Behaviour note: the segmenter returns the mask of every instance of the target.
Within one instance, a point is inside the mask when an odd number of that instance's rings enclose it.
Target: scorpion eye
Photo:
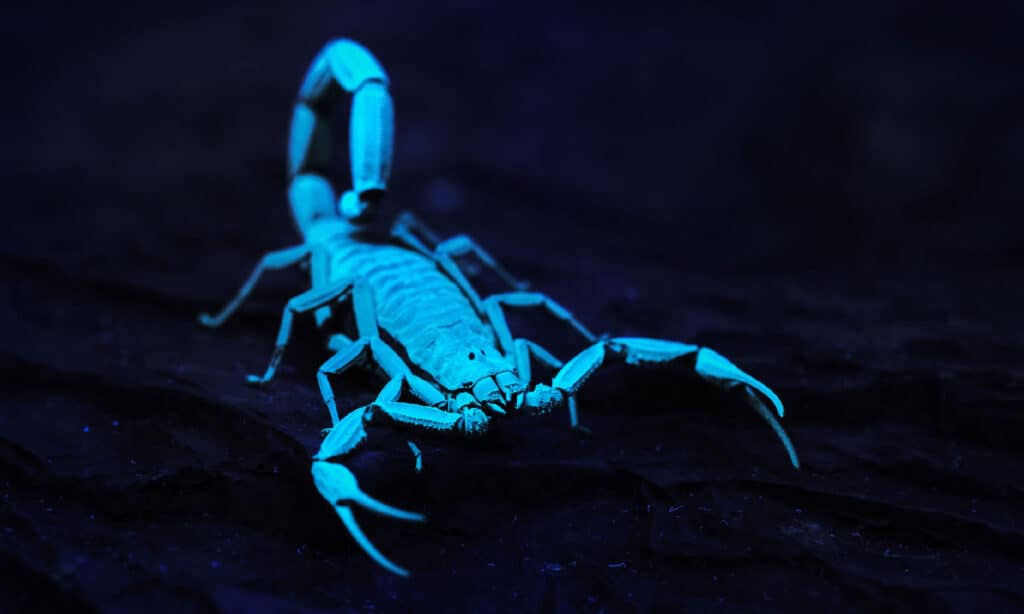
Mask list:
[[[470,352],[468,355],[469,360],[473,360],[477,357],[476,356],[474,352]]]

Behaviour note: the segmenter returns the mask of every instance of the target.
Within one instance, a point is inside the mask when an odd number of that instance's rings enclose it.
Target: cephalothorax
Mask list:
[[[582,384],[611,356],[632,364],[682,364],[717,386],[737,391],[771,426],[781,440],[794,466],[799,466],[796,453],[774,414],[783,415],[783,404],[770,389],[709,348],[672,341],[644,338],[597,338],[568,311],[543,293],[528,291],[479,246],[464,234],[441,242],[409,213],[399,215],[387,236],[374,236],[364,226],[386,188],[389,173],[394,120],[386,73],[369,51],[351,40],[331,41],[314,60],[299,92],[292,120],[289,154],[289,201],[304,243],[265,255],[234,299],[216,316],[200,315],[202,324],[217,327],[242,304],[263,272],[307,263],[312,288],[292,298],[285,307],[273,356],[263,376],[249,375],[249,383],[264,384],[272,379],[289,340],[294,316],[312,313],[328,335],[327,346],[334,353],[317,371],[317,382],[331,418],[331,427],[312,463],[312,475],[319,491],[333,507],[357,543],[378,563],[401,576],[408,573],[380,553],[358,527],[352,509],[357,507],[402,520],[424,520],[423,516],[382,503],[363,492],[340,458],[356,449],[379,414],[386,414],[394,423],[470,436],[483,434],[492,420],[520,413],[537,414],[566,405],[571,426],[578,426],[575,396]],[[504,317],[505,309],[543,308],[572,327],[591,345],[564,363],[535,341],[513,337]],[[352,94],[350,151],[354,188],[336,199],[326,175],[331,110],[343,92]],[[372,365],[388,379],[374,402],[339,415],[330,378],[356,365]],[[481,298],[456,260],[471,254],[509,285],[511,291]],[[533,360],[558,370],[550,383],[534,382],[530,373]],[[355,335],[347,335],[332,327],[340,313],[354,314]]]

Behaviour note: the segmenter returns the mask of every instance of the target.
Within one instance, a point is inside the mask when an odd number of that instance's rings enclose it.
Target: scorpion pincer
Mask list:
[[[312,313],[333,354],[317,370],[318,385],[332,422],[311,466],[315,485],[365,552],[384,568],[403,576],[409,573],[386,558],[363,533],[352,511],[357,507],[400,520],[423,521],[423,515],[395,508],[364,493],[352,472],[338,461],[357,448],[383,413],[394,423],[471,437],[485,433],[491,421],[515,413],[537,414],[567,406],[571,426],[579,427],[575,396],[582,385],[610,357],[632,364],[677,364],[691,367],[699,377],[721,388],[736,391],[775,431],[795,467],[799,466],[796,452],[776,417],[783,417],[783,405],[773,391],[710,348],[667,340],[625,337],[597,338],[567,310],[543,293],[529,291],[465,234],[442,241],[408,212],[398,216],[387,236],[374,236],[365,225],[376,209],[389,179],[393,136],[393,110],[386,73],[368,49],[350,40],[337,39],[327,44],[312,63],[298,93],[291,124],[288,163],[290,206],[303,241],[300,245],[265,254],[235,297],[217,315],[200,314],[200,321],[209,328],[221,325],[247,298],[264,272],[304,264],[310,272],[311,288],[290,299],[284,309],[272,358],[262,376],[248,375],[250,384],[270,383],[287,346],[294,317]],[[504,314],[508,309],[543,309],[567,324],[590,345],[565,363],[534,340],[512,336]],[[351,95],[349,141],[353,188],[337,198],[327,177],[331,111],[343,94]],[[331,380],[354,366],[370,364],[388,378],[374,402],[339,415]],[[509,291],[484,297],[477,294],[458,258],[472,256],[509,285]],[[558,371],[549,384],[533,382],[530,366],[538,362]],[[354,315],[354,327],[340,327],[337,314]],[[419,450],[410,443],[419,464]]]

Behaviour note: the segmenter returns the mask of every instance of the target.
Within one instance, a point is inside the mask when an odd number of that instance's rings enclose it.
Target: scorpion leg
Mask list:
[[[266,384],[271,381],[281,360],[290,337],[294,315],[314,311],[335,301],[339,301],[345,298],[354,291],[355,284],[350,281],[341,281],[329,285],[324,288],[315,288],[294,297],[290,300],[284,309],[273,354],[263,376],[249,375],[246,380],[251,384],[258,385]]]
[[[414,374],[398,354],[382,339],[378,336],[378,322],[372,295],[367,286],[361,282],[356,282],[353,291],[353,304],[357,329],[361,337],[354,341],[342,334],[331,335],[327,347],[338,353],[319,367],[317,377],[322,396],[331,414],[333,424],[337,423],[337,412],[332,388],[327,376],[341,373],[364,357],[367,351],[378,366],[391,378],[401,377],[409,386],[410,391],[418,398],[431,405],[438,406],[445,403],[445,397],[437,388],[422,378]]]
[[[404,211],[396,219],[391,230],[391,235],[422,254],[435,260],[441,269],[453,279],[470,299],[479,312],[483,313],[479,297],[466,276],[475,274],[477,269],[460,266],[454,259],[471,253],[513,289],[523,290],[528,287],[528,283],[517,280],[481,246],[468,235],[460,234],[443,241],[427,226],[411,212]]]
[[[552,368],[559,369],[563,366],[562,362],[537,343],[523,339],[513,339],[502,309],[503,305],[518,306],[544,306],[562,320],[568,321],[590,341],[594,340],[593,335],[566,310],[551,299],[539,293],[518,292],[491,296],[485,302],[485,310],[499,341],[503,348],[514,346],[515,361],[521,385],[526,389],[531,381],[531,369],[530,356],[537,358]],[[579,424],[576,399],[574,394],[568,396],[567,403],[571,428],[589,433],[589,428]]]
[[[422,470],[422,451],[416,445],[412,440],[408,440],[407,443],[415,459],[415,471],[419,474]]]
[[[468,235],[460,234],[443,241],[413,213],[404,210],[396,219],[391,230],[391,235],[428,257],[436,258],[440,255],[455,258],[471,253],[473,254],[513,289],[522,290],[528,287],[528,283],[517,280],[478,243]],[[476,274],[474,270],[467,270],[468,275]]]
[[[528,287],[528,283],[517,280],[481,246],[475,240],[464,234],[460,234],[446,240],[437,246],[436,251],[438,255],[444,255],[453,259],[467,254],[472,253],[482,262],[512,288],[516,290],[524,290]]]
[[[437,235],[410,211],[403,211],[396,218],[391,229],[391,236],[395,238],[424,255],[432,258],[437,245],[441,241]]]
[[[401,395],[406,383],[406,376],[399,376],[391,379],[378,395],[376,402],[379,404],[385,402],[397,401]],[[416,444],[412,440],[408,440],[407,443],[415,459],[415,471],[419,474],[422,470],[422,452]]]
[[[354,342],[351,338],[341,333],[335,333],[329,337],[327,346],[329,350],[336,352],[346,348]]]
[[[738,389],[751,407],[769,424],[784,446],[792,464],[798,468],[799,462],[795,449],[769,405],[782,417],[784,413],[782,402],[772,390],[721,355],[710,348],[658,339],[642,338],[612,338],[597,343],[585,349],[567,363],[552,380],[552,387],[566,395],[574,395],[583,383],[602,365],[608,352],[624,359],[630,365],[656,364],[688,361],[700,377],[721,388],[728,390]]]
[[[567,310],[555,301],[544,294],[535,292],[514,292],[489,296],[484,302],[486,314],[491,322],[502,348],[507,352],[512,350],[512,339],[502,307],[523,307],[530,308],[543,307],[551,314],[560,320],[566,322],[589,342],[593,343],[597,338]]]
[[[327,377],[328,374],[340,374],[362,359],[368,346],[368,341],[362,340],[350,344],[347,348],[338,352],[322,364],[317,370],[317,380],[321,394],[331,416],[332,428],[336,428],[340,422],[333,390]]]
[[[306,260],[310,256],[311,248],[307,245],[300,245],[265,254],[235,296],[215,316],[205,312],[198,315],[199,322],[205,326],[212,328],[218,327],[238,309],[254,289],[262,275],[266,271],[274,271],[288,268]]]
[[[514,359],[520,383],[524,390],[528,388],[532,380],[531,357],[535,358],[552,369],[559,369],[565,364],[544,348],[535,342],[524,339],[515,339],[514,343],[515,353]]]
[[[318,385],[323,399],[331,416],[333,426],[339,422],[334,392],[328,376],[341,374],[352,366],[367,358],[367,353],[383,371],[393,378],[382,391],[378,401],[395,401],[401,393],[403,384],[408,384],[411,392],[422,400],[435,406],[443,404],[446,398],[433,386],[421,378],[411,373],[408,367],[393,349],[378,337],[370,337],[351,342],[336,353],[319,367],[317,374]]]

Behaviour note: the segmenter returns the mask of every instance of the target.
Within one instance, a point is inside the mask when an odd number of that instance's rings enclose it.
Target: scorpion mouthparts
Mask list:
[[[472,389],[472,394],[476,399],[485,404],[496,403],[503,400],[503,396],[501,390],[492,377],[485,377],[476,382]]]
[[[473,437],[481,435],[487,430],[490,417],[480,409],[476,407],[468,407],[462,410],[462,416],[457,420],[458,430],[468,437]]]

